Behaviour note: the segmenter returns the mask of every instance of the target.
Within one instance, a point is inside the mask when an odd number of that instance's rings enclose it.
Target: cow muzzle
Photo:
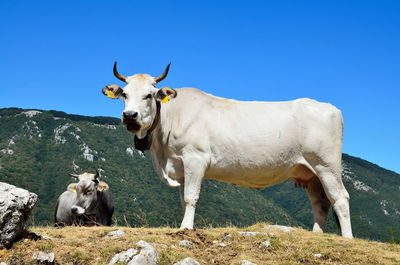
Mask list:
[[[124,111],[122,117],[123,124],[125,124],[127,128],[128,131],[134,133],[138,132],[141,128],[142,127],[140,123],[137,120],[138,113],[133,111]]]
[[[85,209],[79,206],[74,205],[74,206],[71,207],[71,213],[74,215],[79,216],[84,214],[85,213]]]

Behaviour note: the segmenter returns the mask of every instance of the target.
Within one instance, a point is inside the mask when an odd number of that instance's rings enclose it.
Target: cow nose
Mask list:
[[[74,214],[76,214],[78,212],[78,208],[74,206],[71,208],[71,212]]]
[[[85,213],[85,209],[79,206],[75,205],[71,207],[71,213],[74,215],[81,215]]]
[[[123,112],[123,118],[126,119],[136,119],[138,114],[137,112],[131,111],[127,111]]]

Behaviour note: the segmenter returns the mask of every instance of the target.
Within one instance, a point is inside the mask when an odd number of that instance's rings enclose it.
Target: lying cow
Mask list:
[[[73,177],[79,180],[79,182],[70,184],[65,192],[60,195],[57,202],[54,215],[55,219],[55,224],[58,226],[71,225],[111,225],[112,219],[112,215],[114,211],[114,207],[109,187],[105,182],[98,180],[99,176],[98,171],[96,174],[84,173],[79,175],[69,174]]]
[[[102,92],[112,98],[120,98],[124,100],[125,108],[122,114],[122,121],[130,132],[135,134],[135,146],[140,149],[150,149],[156,169],[161,178],[171,186],[179,186],[184,209],[184,217],[180,228],[193,228],[195,209],[198,199],[203,178],[214,179],[251,188],[261,189],[291,179],[305,187],[311,202],[314,219],[313,231],[322,232],[325,227],[329,208],[331,204],[337,215],[343,237],[352,238],[349,205],[349,195],[341,180],[341,158],[343,122],[341,112],[332,105],[305,98],[286,102],[244,102],[217,97],[193,88],[174,89],[167,87],[158,89],[154,86],[168,75],[169,65],[161,76],[155,77],[145,74],[126,76],[119,74],[114,63],[114,75],[127,84],[122,88],[115,84],[104,87]]]

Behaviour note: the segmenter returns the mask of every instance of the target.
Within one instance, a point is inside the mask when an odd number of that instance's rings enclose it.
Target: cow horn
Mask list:
[[[73,174],[69,174],[71,177],[76,178],[78,179],[79,177],[79,175]]]
[[[156,83],[157,83],[163,80],[167,77],[171,63],[169,63],[163,73],[159,76],[154,78],[155,82]]]
[[[125,76],[118,73],[117,68],[117,62],[115,61],[113,69],[113,72],[115,76],[116,77],[120,80],[126,83],[126,78]]]
[[[96,170],[96,175],[93,177],[96,179],[100,177],[100,174],[98,170]]]

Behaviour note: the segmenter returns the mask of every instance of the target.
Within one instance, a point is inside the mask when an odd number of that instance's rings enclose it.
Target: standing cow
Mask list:
[[[341,112],[332,105],[305,98],[286,102],[244,102],[217,97],[193,88],[174,89],[167,87],[158,89],[154,86],[168,75],[169,64],[161,76],[155,77],[145,74],[125,76],[118,73],[115,62],[114,67],[114,75],[127,84],[122,88],[115,84],[104,87],[102,92],[112,98],[122,98],[126,104],[121,119],[130,132],[135,134],[135,146],[140,149],[150,149],[155,166],[161,179],[171,186],[179,186],[184,212],[181,228],[193,228],[195,209],[198,199],[203,178],[214,179],[251,188],[261,189],[281,182],[287,179],[292,179],[299,185],[306,187],[312,206],[314,217],[313,231],[322,232],[325,227],[328,211],[331,205],[337,215],[343,237],[352,238],[349,205],[349,195],[341,180],[341,158],[343,122]]]
[[[80,181],[79,182],[70,184],[65,192],[60,195],[57,202],[54,215],[55,219],[55,224],[58,226],[71,225],[107,225],[107,226],[111,225],[112,219],[112,215],[114,211],[114,206],[108,184],[98,180],[99,176],[99,173],[93,174],[84,172],[84,173],[79,175],[69,174],[73,177]]]

